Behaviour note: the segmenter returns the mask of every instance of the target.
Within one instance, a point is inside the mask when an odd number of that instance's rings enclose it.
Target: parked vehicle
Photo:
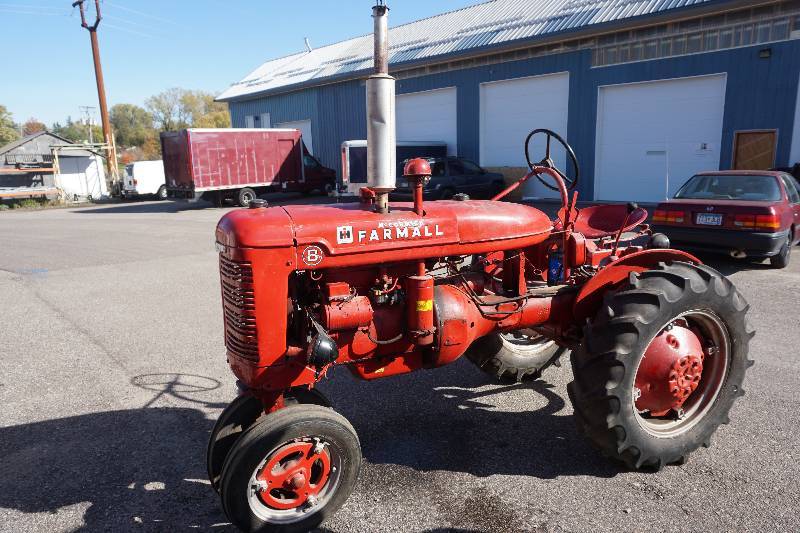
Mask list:
[[[121,189],[120,193],[123,198],[129,198],[147,195],[153,195],[158,199],[162,200],[167,198],[163,161],[161,160],[153,161],[137,161],[126,165]]]
[[[221,205],[228,200],[245,207],[260,194],[272,191],[280,191],[310,193],[315,190],[330,193],[335,185],[336,172],[322,165],[305,147],[300,131],[295,129],[190,129],[160,134],[166,179],[166,190],[169,198],[193,201],[201,198]]]
[[[794,179],[786,173],[771,171],[721,171],[703,173],[693,176],[679,190],[673,199],[659,204],[653,216],[654,229],[667,235],[677,248],[723,253],[739,258],[769,258],[773,267],[782,268],[788,265],[792,248],[800,239],[800,193]]]
[[[342,167],[341,178],[338,188],[339,194],[347,196],[358,196],[361,188],[367,186],[367,140],[352,140],[343,142],[341,147]],[[447,146],[446,142],[424,141],[407,141],[396,143],[396,161],[397,165],[396,176],[403,176],[403,163],[411,158],[420,157],[447,157]]]
[[[504,189],[504,181],[503,174],[489,172],[467,159],[456,157],[446,157],[442,158],[428,158],[432,173],[430,179],[424,186],[423,193],[425,199],[449,199],[459,193],[464,193],[473,198],[490,198]],[[407,181],[401,178],[398,182],[398,187],[390,197],[398,199],[412,199],[412,191]]]

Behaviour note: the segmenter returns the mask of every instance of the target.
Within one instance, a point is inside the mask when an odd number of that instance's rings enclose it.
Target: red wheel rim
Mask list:
[[[256,476],[256,480],[261,482],[258,496],[262,503],[272,509],[283,510],[298,509],[314,503],[328,481],[331,473],[331,458],[325,446],[318,441],[301,441],[287,443],[272,452]]]
[[[672,437],[688,430],[700,421],[713,406],[727,377],[731,354],[731,346],[727,328],[719,317],[709,311],[697,310],[684,313],[674,318],[652,339],[639,363],[636,373],[633,390],[633,403],[640,425],[650,433],[660,437]]]

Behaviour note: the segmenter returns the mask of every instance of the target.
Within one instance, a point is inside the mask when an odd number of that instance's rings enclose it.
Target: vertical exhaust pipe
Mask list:
[[[366,81],[367,131],[367,171],[368,185],[376,194],[376,208],[379,213],[388,213],[388,195],[396,186],[396,138],[395,115],[395,79],[388,74],[388,9],[383,0],[379,0],[372,10],[374,22],[374,72]]]

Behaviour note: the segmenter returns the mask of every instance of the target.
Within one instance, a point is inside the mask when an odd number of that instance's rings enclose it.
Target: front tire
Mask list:
[[[527,334],[523,332],[512,332],[487,335],[477,340],[472,344],[465,354],[467,358],[482,370],[501,382],[506,383],[529,381],[539,378],[544,370],[557,361],[567,350],[554,342],[534,332]]]
[[[207,468],[208,478],[215,491],[219,492],[220,480],[224,463],[227,456],[240,436],[261,417],[266,415],[261,401],[249,394],[243,394],[234,399],[222,412],[218,418],[211,432],[207,446]],[[298,387],[288,391],[284,396],[284,402],[291,405],[302,404],[313,404],[325,407],[330,407],[330,403],[326,397],[316,389],[308,389],[304,387]]]
[[[359,440],[352,426],[345,418],[329,408],[301,404],[287,407],[266,416],[249,428],[236,443],[225,462],[223,470],[221,494],[225,513],[234,525],[246,532],[297,532],[310,530],[332,515],[347,499],[356,483],[362,460]]]
[[[748,344],[754,333],[746,323],[747,303],[728,279],[709,267],[677,262],[660,265],[653,270],[631,275],[628,285],[608,296],[596,317],[584,330],[584,341],[572,359],[574,378],[568,389],[579,427],[603,454],[632,468],[660,468],[666,464],[681,463],[699,446],[709,446],[711,437],[719,425],[729,423],[728,413],[736,398],[744,394],[742,387],[745,371],[753,363],[748,358]]]

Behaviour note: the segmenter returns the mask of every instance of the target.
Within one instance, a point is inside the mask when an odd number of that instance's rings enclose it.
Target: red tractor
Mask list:
[[[669,249],[669,241],[644,224],[647,212],[632,205],[576,209],[578,166],[573,150],[554,131],[534,130],[524,144],[531,172],[490,201],[478,201],[459,196],[451,200],[422,203],[422,188],[431,171],[425,159],[410,160],[404,174],[415,187],[414,203],[387,203],[394,184],[394,81],[386,72],[386,6],[375,6],[376,73],[367,80],[369,187],[362,190],[361,203],[267,208],[262,200],[223,216],[217,227],[227,357],[241,393],[221,414],[210,438],[207,460],[210,479],[230,520],[244,531],[306,531],[336,511],[351,493],[361,466],[360,442],[351,424],[313,387],[335,366],[343,365],[359,378],[370,380],[446,365],[464,355],[498,378],[518,380],[535,378],[569,350],[574,378],[568,389],[579,428],[604,454],[632,468],[656,469],[683,461],[725,422],[734,400],[741,395],[752,332],[746,324],[747,303],[729,280],[688,253]],[[560,193],[563,208],[553,220],[534,207],[498,201],[526,180],[534,177]],[[575,172],[571,179],[554,167],[549,154],[552,142],[564,145]],[[535,135],[546,136],[546,157],[534,163],[527,148]]]

